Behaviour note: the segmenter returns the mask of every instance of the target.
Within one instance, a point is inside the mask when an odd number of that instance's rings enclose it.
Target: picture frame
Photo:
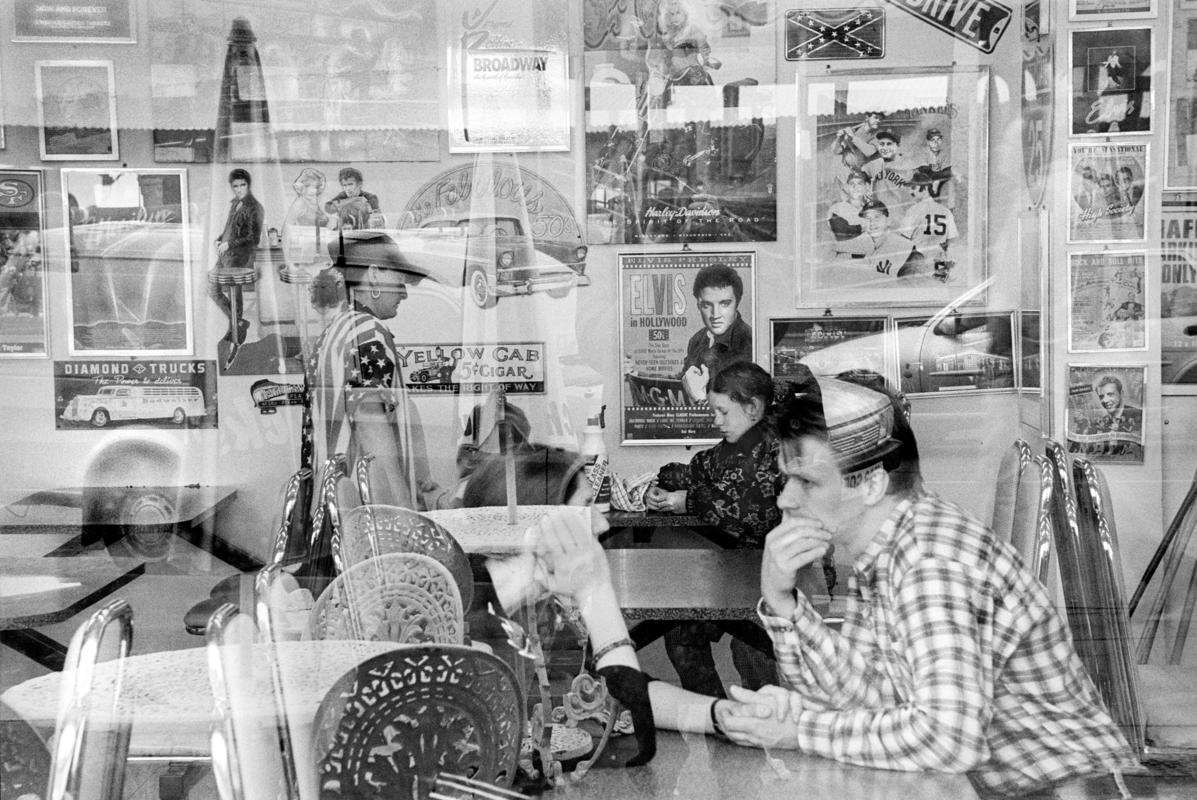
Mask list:
[[[1070,34],[1069,93],[1071,98],[1069,131],[1071,136],[1116,136],[1151,133],[1154,102],[1152,88],[1153,33],[1150,27],[1110,27],[1073,30]]]
[[[0,169],[0,243],[3,247],[3,270],[0,274],[0,358],[43,358],[49,356],[48,319],[46,298],[48,294],[48,272],[43,255],[45,242],[45,207],[44,174],[41,170],[22,170]]]
[[[13,26],[12,41],[16,43],[80,43],[135,44],[137,26],[134,0],[91,0],[86,4],[40,0],[12,0]]]
[[[848,370],[867,370],[877,373],[892,383],[896,383],[896,374],[891,357],[892,349],[890,343],[891,329],[889,316],[854,316],[814,315],[803,317],[770,318],[770,353],[769,370],[775,381],[796,378],[795,365],[802,363],[817,377],[831,377]]]
[[[1112,365],[1068,364],[1068,398],[1065,411],[1067,452],[1083,456],[1095,462],[1133,464],[1144,464],[1144,424],[1147,368],[1145,364],[1116,364]]]
[[[711,377],[720,369],[737,360],[755,360],[756,256],[753,252],[705,252],[686,251],[663,253],[622,253],[617,256],[619,281],[619,345],[623,360],[620,396],[622,445],[711,444],[721,440],[705,395]],[[697,297],[693,290],[700,273],[704,284],[711,278],[714,282]],[[740,283],[739,301],[735,297],[735,279]],[[729,309],[739,315],[732,320]],[[718,267],[730,269],[734,277]]]
[[[954,307],[947,307],[933,315],[895,317],[893,338],[901,391],[908,395],[932,395],[1015,392],[1016,388],[1014,311],[960,310]]]
[[[1184,190],[1197,191],[1197,3],[1189,3],[1173,9],[1169,43],[1165,136],[1165,162],[1163,172],[1163,190]]]
[[[983,284],[986,277],[984,212],[987,193],[986,170],[980,155],[987,151],[989,70],[981,66],[934,70],[864,70],[829,74],[799,82],[797,125],[797,185],[809,188],[801,194],[815,200],[796,203],[798,242],[795,264],[798,307],[875,304],[940,306]],[[984,302],[983,292],[974,294],[973,302]],[[873,217],[872,230],[866,230],[866,217]],[[871,201],[879,201],[882,207],[864,208]]]
[[[1197,197],[1164,193],[1163,198],[1159,263],[1160,285],[1160,339],[1161,395],[1197,395],[1197,322]]]
[[[68,315],[69,353],[73,356],[167,356],[192,354],[194,338],[187,176],[186,169],[66,168],[61,171],[64,227],[63,251],[70,258]]]
[[[1148,346],[1145,295],[1147,276],[1145,251],[1106,251],[1096,252],[1070,252],[1068,294],[1070,306],[1068,348],[1070,353],[1145,351]]]
[[[1149,143],[1069,143],[1069,206],[1068,243],[1129,242],[1144,242],[1152,222],[1145,197],[1147,177],[1149,173]]]
[[[87,61],[37,61],[35,68],[40,154],[43,161],[96,161],[119,160],[119,154],[113,62],[109,60]]]
[[[1158,16],[1158,0],[1069,0],[1069,21],[1098,21],[1153,18]]]

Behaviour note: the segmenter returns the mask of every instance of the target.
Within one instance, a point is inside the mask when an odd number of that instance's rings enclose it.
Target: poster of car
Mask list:
[[[116,99],[112,61],[81,61],[38,61],[35,66],[35,76],[41,160],[100,161],[119,159]]]
[[[420,394],[484,394],[501,387],[506,394],[543,394],[545,390],[545,344],[541,342],[505,342],[496,344],[476,343],[434,343],[397,346],[397,352],[402,380],[409,392]]]
[[[748,252],[677,252],[618,255],[620,290],[620,347],[624,373],[621,388],[622,443],[628,445],[713,443],[720,439],[707,400],[710,380],[719,370],[734,362],[754,360],[755,254]]]
[[[597,0],[583,4],[583,66],[586,102],[587,238],[591,244],[773,241],[777,239],[776,62],[778,16],[771,0],[658,0],[639,4],[620,0]]]
[[[1054,59],[1054,38],[1046,33],[1045,26],[1048,15],[1044,13],[1043,3],[1037,0],[1025,4],[1023,11],[1021,119],[1024,175],[1030,206],[1037,209],[1042,202],[1051,170],[1055,98]]]
[[[1128,366],[1068,365],[1068,398],[1066,406],[1066,435],[1068,452],[1083,455],[1093,461],[1136,464],[1144,462],[1144,432],[1143,406],[1145,394],[1146,366]]]
[[[803,202],[796,203],[799,248],[796,264],[799,306],[865,303],[939,305],[982,283],[986,275],[984,210],[987,172],[980,156],[986,150],[988,71],[982,67],[929,71],[872,70],[813,78],[799,83],[799,106],[808,112],[797,115],[798,176]]]
[[[1069,243],[1102,242],[1142,242],[1146,239],[1147,221],[1147,203],[1143,200],[1148,166],[1148,144],[1094,144],[1072,143],[1069,147]]]
[[[907,394],[932,394],[1011,390],[1015,388],[1013,312],[961,312],[950,308],[931,317],[915,316],[894,319],[900,390]]]
[[[54,362],[55,421],[58,430],[133,427],[176,428],[187,427],[218,428],[217,373],[215,361],[179,359],[132,359],[128,360],[78,360]]]
[[[1162,207],[1160,274],[1161,389],[1164,394],[1197,394],[1197,199],[1165,194]]]
[[[894,377],[890,366],[888,333],[889,321],[888,316],[858,317],[822,316],[776,319],[771,320],[770,372],[776,381],[797,378],[796,366],[801,363],[817,376],[833,376],[849,370],[868,370],[893,381]]]
[[[1169,58],[1166,74],[1168,81],[1166,107],[1167,111],[1164,189],[1197,189],[1197,5],[1173,8]]]
[[[45,303],[48,273],[44,263],[42,245],[44,234],[44,201],[43,172],[36,170],[0,170],[0,358],[40,357],[48,354],[47,316]]]
[[[1141,350],[1147,349],[1147,330],[1145,308],[1146,254],[1141,252],[1107,251],[1090,253],[1071,253],[1069,257],[1069,352],[1099,352]]]
[[[1070,81],[1071,110],[1070,135],[1090,135],[1099,136],[1149,133],[1152,129],[1152,28],[1107,27],[1072,31],[1071,36]]]
[[[1075,21],[1103,21],[1117,19],[1144,18],[1154,17],[1158,14],[1157,4],[1158,0],[1069,0],[1069,19]]]

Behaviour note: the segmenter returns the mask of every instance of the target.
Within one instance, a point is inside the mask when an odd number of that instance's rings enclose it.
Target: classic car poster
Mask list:
[[[771,242],[777,238],[776,155],[776,16],[772,0],[756,1],[679,0],[633,3],[623,0],[598,0],[584,4],[584,78],[586,87],[586,154],[589,243]]]
[[[1071,32],[1070,94],[1072,99],[1070,131],[1072,135],[1112,135],[1151,132],[1152,106],[1151,78],[1152,64],[1152,28],[1109,28],[1079,30]]]
[[[806,9],[785,11],[785,59],[791,61],[822,60],[854,60],[879,59],[885,57],[886,11],[879,8],[857,8],[853,9]]]
[[[1144,431],[1143,406],[1145,394],[1146,366],[1126,366],[1068,365],[1068,400],[1066,406],[1066,435],[1068,452],[1082,455],[1096,462],[1144,463]]]
[[[801,363],[817,376],[834,376],[847,370],[869,370],[892,381],[894,377],[888,356],[890,349],[887,335],[889,318],[885,316],[863,317],[844,317],[824,315],[770,320],[771,329],[770,372],[776,381],[796,378],[796,366]]]
[[[1012,390],[1015,386],[1013,316],[1011,312],[960,312],[949,307],[935,316],[895,318],[897,359],[901,391],[907,394]]]
[[[1024,31],[1022,42],[1023,51],[1022,66],[1021,118],[1024,174],[1030,208],[1038,208],[1042,202],[1051,171],[1055,97],[1053,38],[1043,29],[1047,17],[1041,3],[1037,1],[1025,4],[1023,12]]]
[[[215,361],[176,359],[131,359],[127,360],[82,360],[54,362],[55,419],[57,429],[96,429],[124,427],[182,428],[218,428],[217,375]]]
[[[449,152],[474,152],[569,151],[570,145],[572,99],[569,92],[568,69],[569,43],[568,14],[561,13],[560,0],[451,0],[440,4],[448,30],[447,70]]]
[[[809,79],[799,91],[799,103],[807,112],[798,114],[798,183],[806,200],[796,204],[800,246],[796,261],[799,306],[819,306],[868,303],[933,305],[945,303],[984,281],[986,171],[980,155],[986,152],[988,71],[982,67],[930,72],[869,71]]]
[[[42,241],[44,237],[44,203],[43,172],[34,170],[0,170],[0,358],[47,356],[47,318],[45,301],[48,275],[42,255]]]
[[[69,253],[69,352],[73,355],[184,355],[192,353],[192,316],[188,198],[185,171],[165,169],[92,169],[62,169],[63,216],[69,223],[64,230],[63,252]]]
[[[1069,0],[1069,19],[1076,21],[1101,21],[1117,19],[1142,18],[1156,17],[1158,11],[1157,6],[1158,0]]]
[[[1184,197],[1165,195],[1162,209],[1160,326],[1161,371],[1162,391],[1166,394],[1197,394],[1197,200]]]
[[[1146,254],[1141,252],[1106,251],[1094,253],[1069,253],[1069,288],[1070,307],[1069,324],[1069,352],[1097,352],[1147,349],[1147,339],[1145,305]]]
[[[85,4],[68,0],[13,0],[14,31],[12,41],[17,42],[75,42],[98,43],[134,43],[136,39],[133,0],[89,0]]]
[[[441,90],[438,77],[443,58],[437,31],[430,28],[436,18],[434,0],[413,0],[404,3],[290,4],[284,11],[272,4],[250,4],[237,0],[215,0],[203,3],[149,3],[151,108],[156,162],[204,162],[212,160],[223,67],[230,45],[254,45],[261,62],[261,76],[245,71],[245,84],[236,87],[269,106],[269,116],[280,159],[291,162],[326,161],[332,152],[337,162],[400,161],[432,161],[437,159]],[[235,30],[252,34],[251,42],[229,42],[237,18],[243,21]]]
[[[400,371],[404,385],[410,392],[430,394],[484,394],[499,386],[508,394],[543,394],[545,390],[545,344],[541,342],[507,342],[495,344],[450,343],[399,345],[397,351]]]
[[[1197,6],[1188,8],[1174,8],[1172,18],[1169,61],[1166,73],[1168,77],[1166,143],[1166,156],[1164,168],[1164,189],[1197,189]]]
[[[42,160],[115,160],[119,158],[113,66],[111,61],[38,61],[35,66],[40,152]]]
[[[1146,215],[1147,203],[1144,198],[1145,183],[1148,172],[1148,144],[1074,144],[1069,145],[1070,191],[1068,242],[1143,242],[1146,237]]]
[[[740,360],[752,361],[755,300],[755,254],[746,252],[619,254],[620,298],[620,346],[624,374],[621,388],[622,444],[704,444],[720,440],[706,398],[710,379],[719,369]]]

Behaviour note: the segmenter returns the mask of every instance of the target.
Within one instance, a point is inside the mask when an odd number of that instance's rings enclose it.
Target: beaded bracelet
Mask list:
[[[592,659],[596,666],[600,659],[622,646],[633,646],[633,642],[626,636],[607,644],[602,647],[595,650]]]

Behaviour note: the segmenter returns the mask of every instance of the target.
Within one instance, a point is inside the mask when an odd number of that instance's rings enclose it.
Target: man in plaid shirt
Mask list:
[[[1119,769],[1132,763],[1130,751],[1073,648],[1066,627],[1044,588],[1026,571],[1014,549],[963,510],[921,487],[916,444],[902,413],[887,397],[852,384],[821,378],[807,393],[788,400],[779,419],[785,486],[777,502],[784,520],[766,539],[759,614],[772,639],[786,688],[769,686],[756,693],[732,687],[733,700],[718,700],[711,712],[727,736],[740,744],[797,749],[858,765],[891,769],[966,772],[982,796],[1024,795],[1037,790],[1054,797],[1053,789],[1081,776],[1111,772],[1121,788]],[[830,543],[851,567],[843,628],[833,631],[794,585],[797,569],[819,560]]]

